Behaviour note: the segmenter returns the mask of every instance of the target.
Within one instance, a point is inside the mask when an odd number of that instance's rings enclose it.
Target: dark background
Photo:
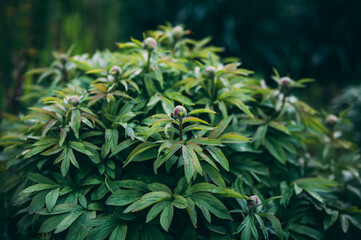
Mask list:
[[[238,0],[204,0],[196,1],[174,0],[53,0],[0,0],[0,110],[11,113],[17,113],[21,108],[18,102],[23,84],[28,84],[33,80],[23,76],[27,69],[38,67],[47,67],[52,61],[52,50],[65,51],[75,43],[75,53],[93,52],[108,48],[115,51],[115,42],[128,41],[130,36],[142,39],[142,33],[168,21],[174,24],[183,24],[194,33],[190,36],[198,39],[208,36],[213,37],[212,44],[226,48],[222,55],[239,57],[243,63],[243,67],[256,71],[258,77],[263,77],[269,80],[274,66],[283,75],[289,75],[294,79],[309,77],[316,79],[316,83],[300,93],[312,106],[327,107],[331,99],[339,93],[339,89],[348,85],[357,83],[361,78],[361,1],[355,0]]]

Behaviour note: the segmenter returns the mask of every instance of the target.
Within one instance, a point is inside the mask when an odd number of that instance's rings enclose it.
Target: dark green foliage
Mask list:
[[[87,55],[60,55],[51,68],[31,71],[29,75],[39,76],[38,90],[31,93],[35,98],[42,96],[22,119],[21,124],[8,131],[0,140],[5,149],[1,156],[7,159],[7,167],[12,176],[2,185],[21,217],[18,223],[20,234],[28,238],[39,236],[44,239],[262,239],[323,239],[329,236],[355,236],[361,227],[359,164],[359,155],[352,143],[342,140],[335,128],[323,125],[325,117],[292,95],[293,88],[303,87],[309,79],[293,80],[275,73],[274,79],[278,87],[270,89],[264,82],[251,77],[251,71],[239,67],[240,63],[218,57],[219,48],[208,46],[208,39],[197,41],[185,37],[186,32],[180,26],[173,28],[169,25],[144,34],[157,40],[155,45],[149,38],[146,43],[133,39],[127,43],[118,43],[119,51],[98,52],[91,57]]]

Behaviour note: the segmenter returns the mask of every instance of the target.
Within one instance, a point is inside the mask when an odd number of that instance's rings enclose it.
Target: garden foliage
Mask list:
[[[32,91],[25,91],[24,99],[34,102],[26,115],[0,139],[10,176],[1,188],[10,196],[8,200],[17,209],[19,235],[47,239],[235,239],[321,239],[338,236],[356,236],[361,228],[360,191],[360,159],[355,145],[342,139],[337,126],[341,120],[334,116],[327,118],[291,94],[295,88],[304,87],[310,79],[293,80],[288,77],[282,77],[275,71],[273,78],[276,87],[268,87],[264,81],[252,78],[252,71],[240,68],[240,64],[231,58],[222,59],[216,54],[223,49],[208,45],[210,38],[197,41],[187,37],[188,32],[180,26],[174,28],[169,25],[146,33],[144,42],[133,39],[126,43],[118,43],[119,50],[115,52],[106,51],[70,57],[70,53],[56,55],[56,61],[48,68],[31,70],[28,74],[38,80]]]

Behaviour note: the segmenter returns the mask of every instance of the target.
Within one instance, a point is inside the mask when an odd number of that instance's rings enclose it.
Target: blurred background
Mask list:
[[[212,36],[212,44],[224,47],[223,56],[234,56],[240,58],[244,67],[256,71],[257,75],[269,80],[275,67],[283,75],[289,75],[294,79],[306,77],[316,79],[316,83],[300,93],[313,106],[319,108],[327,108],[333,99],[343,93],[340,89],[357,84],[361,78],[361,1],[355,0],[344,1],[338,0],[236,0],[202,0],[198,1],[176,0],[55,0],[0,0],[0,111],[15,114],[22,108],[19,102],[23,85],[32,82],[23,74],[29,69],[48,66],[52,61],[52,51],[65,51],[75,43],[74,53],[94,52],[99,49],[116,49],[115,42],[128,41],[131,36],[142,40],[142,33],[168,21],[174,24],[183,24],[193,32],[191,37],[200,38]]]

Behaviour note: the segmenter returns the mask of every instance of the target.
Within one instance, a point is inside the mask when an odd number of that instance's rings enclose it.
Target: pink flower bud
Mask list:
[[[250,209],[253,209],[257,211],[255,212],[260,212],[262,209],[262,203],[258,196],[254,195],[250,197],[250,200],[248,200],[248,205]]]
[[[292,82],[292,80],[288,77],[284,77],[280,79],[281,85],[283,89],[287,89],[291,86]]]
[[[179,105],[175,107],[173,113],[173,117],[177,119],[184,119],[182,118],[186,117],[187,113],[187,110],[182,106]]]

